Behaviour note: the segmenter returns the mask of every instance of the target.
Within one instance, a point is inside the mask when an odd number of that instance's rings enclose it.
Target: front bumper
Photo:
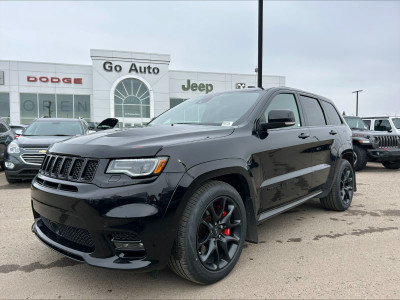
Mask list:
[[[38,172],[40,168],[40,164],[29,164],[23,161],[20,154],[8,154],[8,152],[5,156],[5,162],[9,162],[14,164],[14,168],[12,169],[5,168],[5,172],[8,178],[13,179],[33,179]]]
[[[175,189],[184,174],[178,173],[163,173],[152,183],[110,188],[100,188],[93,184],[69,182],[46,177],[39,174],[32,183],[32,207],[35,221],[31,229],[41,241],[51,248],[73,259],[96,266],[115,269],[123,269],[149,271],[164,268],[168,261],[176,232],[174,219],[165,215],[169,204],[174,194]],[[144,247],[144,251],[134,252],[118,250],[114,244],[115,240],[140,240]],[[61,190],[62,185],[74,185],[76,189]]]
[[[400,149],[396,148],[395,149],[391,148],[386,148],[385,150],[381,148],[377,148],[379,149],[367,149],[368,157],[374,161],[380,162],[387,161],[393,161],[400,160]]]

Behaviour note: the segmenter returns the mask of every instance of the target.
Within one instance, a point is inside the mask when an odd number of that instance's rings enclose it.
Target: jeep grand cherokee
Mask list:
[[[240,256],[244,241],[257,242],[257,224],[317,196],[324,208],[340,211],[346,210],[350,206],[355,188],[351,131],[337,111],[332,102],[320,96],[289,88],[272,88],[267,90],[257,89],[210,94],[188,100],[159,116],[146,127],[119,132],[102,132],[57,143],[50,148],[39,173],[32,183],[32,205],[34,217],[33,231],[46,245],[73,259],[106,268],[152,271],[162,269],[167,265],[180,276],[198,283],[213,283],[225,277],[233,268]]]

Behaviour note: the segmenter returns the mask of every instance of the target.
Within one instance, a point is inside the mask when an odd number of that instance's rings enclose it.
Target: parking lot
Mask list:
[[[316,199],[268,221],[259,226],[259,244],[246,243],[241,258],[231,274],[223,280],[211,286],[200,286],[181,279],[167,269],[160,272],[157,279],[147,274],[137,274],[127,271],[116,271],[97,268],[72,261],[49,249],[36,239],[30,229],[33,221],[30,206],[30,182],[8,185],[5,179],[4,172],[0,172],[0,298],[97,298],[202,298],[206,299],[239,298],[400,298],[400,198],[400,170],[386,170],[380,164],[369,163],[363,171],[357,173],[358,190],[349,210],[341,213],[323,210]]]

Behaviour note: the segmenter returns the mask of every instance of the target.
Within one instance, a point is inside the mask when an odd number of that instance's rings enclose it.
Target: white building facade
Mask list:
[[[128,126],[145,122],[189,98],[213,92],[218,92],[256,86],[257,75],[187,71],[177,71],[169,69],[170,55],[93,49],[90,52],[93,65],[78,65],[54,63],[28,62],[0,60],[0,117],[4,118],[12,124],[29,124],[36,118],[45,116],[74,118],[81,117],[89,121],[97,122],[109,117],[115,117]],[[266,88],[285,85],[285,76],[263,76],[263,87]]]

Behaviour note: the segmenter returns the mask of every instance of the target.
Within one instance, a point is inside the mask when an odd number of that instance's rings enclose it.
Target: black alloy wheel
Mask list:
[[[331,190],[327,196],[320,199],[321,204],[324,208],[332,210],[341,211],[345,211],[351,204],[353,197],[354,192],[355,176],[354,170],[352,166],[348,160],[342,159],[339,166],[334,183]]]
[[[241,197],[235,188],[227,183],[219,181],[208,181],[201,186],[192,194],[185,207],[177,232],[176,238],[168,264],[171,270],[180,276],[191,281],[202,284],[210,284],[219,281],[229,274],[239,259],[244,244],[247,226],[245,207]]]
[[[341,175],[340,184],[340,193],[342,200],[345,205],[347,205],[351,202],[353,195],[353,187],[354,183],[353,174],[351,167],[352,166],[346,166],[343,170]]]
[[[197,242],[197,247],[199,258],[203,265],[209,270],[214,271],[222,269],[228,265],[235,255],[239,247],[239,245],[243,235],[241,225],[242,222],[238,207],[232,199],[226,196],[218,197],[208,205],[204,212],[198,227]]]

